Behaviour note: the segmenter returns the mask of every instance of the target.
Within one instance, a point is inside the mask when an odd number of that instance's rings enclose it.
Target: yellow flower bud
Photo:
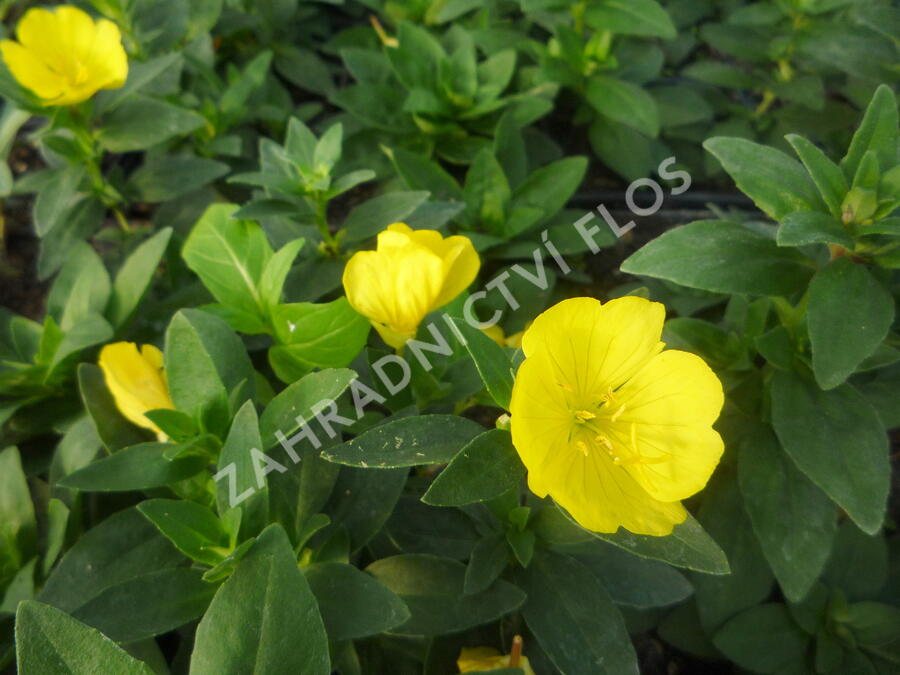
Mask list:
[[[18,24],[16,34],[18,41],[4,40],[0,43],[0,52],[11,73],[20,84],[34,93],[47,105],[53,106],[76,104],[89,98],[100,89],[113,89],[123,86],[127,78],[128,64],[118,27],[109,20],[101,19],[95,22],[87,13],[75,7],[66,5],[53,9],[35,8],[28,10]]]
[[[498,650],[487,647],[477,647],[473,648],[463,648],[456,663],[460,673],[484,672],[512,667],[518,667],[527,675],[535,675],[527,657],[518,654],[517,663],[513,666],[511,662],[511,655],[503,655]]]
[[[480,260],[470,240],[464,236],[452,236],[445,238],[436,230],[413,230],[403,223],[394,223],[378,235],[376,251],[357,252],[347,263],[343,276],[343,284],[348,301],[355,310],[370,320],[388,345],[398,350],[410,339],[414,337],[420,323],[428,313],[452,301],[475,279],[480,266]]]
[[[124,417],[136,425],[154,431],[160,440],[167,438],[159,428],[144,415],[147,411],[159,409],[173,409],[174,405],[171,400],[163,371],[163,354],[159,349],[151,345],[144,345],[139,352],[136,344],[128,342],[119,342],[104,346],[100,353],[99,364],[104,373],[107,386],[113,397],[117,407]]]

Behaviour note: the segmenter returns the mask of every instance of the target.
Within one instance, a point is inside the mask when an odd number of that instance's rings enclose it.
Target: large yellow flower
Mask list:
[[[370,320],[387,344],[398,349],[414,336],[421,321],[430,312],[448,303],[460,294],[475,278],[480,266],[480,259],[468,237],[456,235],[445,238],[436,230],[413,230],[403,223],[394,223],[378,235],[376,251],[357,252],[348,262],[343,274],[343,285],[349,302],[355,310]]]
[[[513,442],[528,471],[529,488],[540,497],[549,495],[570,513],[576,521],[589,530],[610,533],[622,527],[636,534],[665,535],[687,518],[680,501],[704,488],[723,451],[722,439],[712,427],[723,405],[722,384],[700,357],[678,350],[662,351],[663,305],[636,297],[623,297],[604,304],[592,298],[575,298],[561,302],[539,316],[522,338],[525,358],[517,374],[511,401],[511,429]]]
[[[118,88],[124,84],[128,73],[128,63],[118,27],[109,20],[101,19],[95,22],[87,13],[73,6],[60,6],[53,10],[35,8],[28,10],[18,24],[16,34],[19,41],[3,40],[0,44],[0,51],[8,68],[19,83],[36,94],[47,105],[66,105],[78,103],[89,98],[98,90]]]
[[[119,342],[104,346],[100,353],[99,364],[104,373],[107,386],[113,397],[117,407],[124,417],[136,425],[154,431],[160,440],[165,440],[165,434],[144,415],[147,411],[158,409],[173,409],[174,405],[171,400],[163,371],[163,353],[153,345],[143,345],[139,353],[136,344],[128,342]]]

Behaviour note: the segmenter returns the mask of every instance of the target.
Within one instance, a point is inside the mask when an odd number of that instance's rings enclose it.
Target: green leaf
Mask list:
[[[812,364],[816,380],[823,389],[831,389],[842,383],[855,371],[862,361],[873,353],[884,340],[893,322],[895,309],[893,297],[871,274],[864,265],[856,263],[842,256],[818,271],[810,284],[807,314],[807,323],[812,351]]]
[[[146,639],[169,632],[199,618],[206,609],[216,590],[216,585],[202,581],[203,570],[181,567],[155,571],[112,585],[73,612],[75,618],[99,630],[117,642],[133,642]]]
[[[741,443],[738,464],[739,483],[745,507],[763,552],[788,599],[795,603],[804,598],[817,580],[829,557],[836,532],[836,510],[830,501],[792,462],[781,449],[773,432],[767,427],[760,426],[745,436]]]
[[[223,549],[229,546],[229,537],[221,522],[209,508],[195,502],[167,499],[150,499],[140,503],[137,508],[145,516],[183,553],[192,559],[213,566],[222,561],[223,553],[214,549]]]
[[[280,432],[288,438],[300,425],[300,420],[307,422],[312,419],[315,412],[313,408],[319,403],[337,400],[357,377],[357,373],[349,369],[330,369],[308,374],[301,379],[291,384],[272,399],[266,407],[260,419],[260,431],[266,448],[272,447],[276,442],[276,433]]]
[[[506,208],[511,196],[510,187],[505,174],[495,155],[492,147],[485,147],[477,153],[466,175],[464,190],[464,196],[467,207],[467,216],[473,223],[482,223],[488,230],[501,234],[506,217]]]
[[[850,520],[844,520],[841,524],[836,538],[833,552],[822,578],[829,587],[838,589],[851,601],[875,598],[882,592],[891,572],[888,546],[883,534],[868,535],[863,532]]]
[[[48,575],[65,544],[66,531],[69,523],[70,509],[64,502],[56,498],[51,498],[48,503],[47,516],[47,538],[45,551],[42,562],[42,572],[45,579]]]
[[[270,525],[257,539],[250,551],[241,559],[232,575],[218,591],[197,629],[190,670],[193,675],[264,672],[302,673],[306,675],[328,675],[331,671],[326,633],[315,599],[306,580],[300,571],[290,543],[283,529],[278,525]]]
[[[523,585],[528,597],[523,612],[526,623],[559,672],[622,675],[628,673],[638,673],[638,663],[622,617],[598,579],[583,565],[572,558],[549,552],[537,551],[531,565],[522,573]]]
[[[391,631],[403,635],[435,635],[463,630],[467,628],[492,622],[514,611],[525,601],[525,594],[515,586],[501,579],[484,591],[466,596],[464,592],[465,566],[457,561],[430,555],[412,554],[394,556],[378,560],[367,567],[366,571],[401,598],[406,603],[411,615],[408,621]]]
[[[121,450],[107,457],[102,458],[75,472],[61,479],[58,484],[63,487],[75,488],[84,491],[110,492],[140,490],[166,486],[194,476],[205,468],[208,460],[204,457],[188,455],[169,460],[165,458],[164,453],[172,445],[159,443],[142,443]]]
[[[37,529],[33,504],[18,450],[14,447],[9,447],[0,452],[0,547],[0,562],[8,556],[11,560],[14,569],[21,567],[36,553],[37,537]],[[0,584],[5,581],[0,577]]]
[[[822,391],[813,383],[793,373],[778,371],[773,378],[771,388],[773,426],[783,447],[802,471],[840,506],[866,533],[874,533],[882,526],[890,481],[887,435],[875,409],[850,385],[842,385],[829,391]]]
[[[430,192],[433,199],[463,200],[462,191],[454,178],[449,174],[437,163],[417,153],[398,147],[390,148],[389,155],[399,175],[410,190],[425,191]]]
[[[367,431],[348,442],[326,449],[321,456],[330,461],[354,467],[388,469],[449,462],[469,441],[485,429],[480,425],[467,419],[451,415],[421,415],[392,421]]]
[[[706,529],[716,540],[728,557],[731,572],[726,576],[692,575],[699,618],[705,633],[710,636],[727,620],[740,611],[758,604],[771,595],[774,578],[760,547],[745,509],[734,474],[722,473],[705,489],[703,502],[697,517]]]
[[[531,173],[513,193],[513,205],[521,207],[534,207],[542,210],[546,219],[558,212],[575,192],[581,183],[587,167],[587,158],[577,156],[558,160]]]
[[[224,321],[206,312],[193,309],[184,309],[175,314],[166,332],[165,344],[166,372],[170,395],[176,408],[187,414],[209,416],[217,430],[226,422],[228,397],[240,384],[251,385],[255,382],[254,370],[241,340]]]
[[[305,243],[305,239],[297,239],[287,243],[283,247],[273,254],[266,264],[258,284],[259,294],[265,306],[273,308],[281,303],[282,292],[285,280],[298,253]]]
[[[384,534],[397,548],[405,553],[423,553],[461,560],[468,559],[479,538],[479,534],[471,518],[461,510],[435,507],[423,503],[414,496],[402,496],[385,525]]]
[[[350,243],[362,241],[376,235],[393,223],[402,221],[428,199],[429,193],[425,191],[398,191],[383,194],[373,198],[353,208],[347,216],[343,224],[343,241]]]
[[[785,605],[777,603],[767,603],[748,609],[732,619],[715,635],[713,640],[716,647],[737,665],[757,673],[780,673],[793,672],[801,668],[810,639],[793,620]]]
[[[114,514],[83,534],[65,554],[47,580],[37,599],[68,612],[73,612],[115,585],[161,570],[172,568],[183,562],[184,558],[150,522],[132,507]],[[137,612],[145,608],[131,606],[131,612]]]
[[[47,300],[48,313],[56,319],[63,331],[68,331],[84,318],[90,315],[103,313],[110,295],[111,287],[109,276],[103,263],[98,254],[86,242],[78,242],[70,253],[54,283]]]
[[[865,154],[870,150],[876,152],[881,171],[885,172],[897,166],[898,130],[898,112],[895,94],[889,86],[883,84],[878,87],[852,140],[846,155],[841,161],[841,168],[848,179],[854,177]]]
[[[120,413],[116,404],[106,385],[102,369],[95,364],[83,363],[78,366],[77,375],[81,399],[96,429],[97,433],[105,448],[110,452],[114,452],[122,448],[134,445],[147,440],[147,435],[129,421]]]
[[[156,99],[138,95],[126,101],[104,116],[95,137],[103,147],[111,152],[120,153],[147,149],[176,137],[184,136],[204,125],[206,121],[201,115],[179,106]]]
[[[464,586],[464,590],[467,595],[478,593],[490,587],[500,576],[506,568],[510,561],[510,551],[505,535],[497,534],[482,538],[473,548],[467,565]]]
[[[889,644],[897,640],[900,635],[900,608],[882,603],[876,602],[862,602],[851,605],[848,612],[849,616],[847,623],[850,627],[858,641],[865,646],[878,647]]]
[[[539,537],[554,547],[568,553],[589,553],[595,549],[593,540],[598,539],[623,549],[637,556],[665,562],[675,566],[715,575],[726,575],[730,572],[728,561],[723,551],[690,514],[685,522],[676,526],[671,534],[665,537],[638,535],[622,530],[612,534],[595,533],[582,528],[563,510],[558,507],[540,509],[534,520],[533,526]]]
[[[703,142],[703,147],[717,158],[742,192],[749,196],[759,208],[773,219],[778,220],[792,211],[805,210],[826,210],[825,206],[814,183],[801,165],[781,151],[740,138],[714,137]]]
[[[98,631],[88,627],[59,610],[36,601],[26,601],[20,605],[16,614],[16,650],[18,673],[40,673],[44,675],[94,675],[101,672],[119,675],[153,675],[153,670],[147,665],[135,659]]]
[[[692,594],[693,588],[685,576],[666,564],[656,561],[639,558],[621,549],[610,545],[595,548],[589,555],[577,556],[579,561],[593,572],[616,604],[639,608],[663,607],[681,602]]]
[[[43,237],[63,222],[72,212],[75,206],[83,197],[83,193],[79,189],[85,176],[85,170],[82,164],[70,164],[63,167],[50,170],[49,180],[39,191],[34,202],[33,218],[35,230],[39,237]]]
[[[161,202],[173,199],[199,189],[228,173],[231,169],[227,164],[209,159],[189,156],[162,156],[149,157],[142,166],[130,176],[129,183],[135,189],[140,200],[150,202]]]
[[[751,229],[726,221],[697,221],[668,231],[650,242],[623,262],[620,269],[626,273],[664,279],[692,288],[724,293],[785,296],[804,290],[813,271],[804,257],[796,251],[779,248],[772,239]]]
[[[264,447],[261,439],[257,414],[253,402],[248,400],[236,413],[219,457],[215,479],[217,483],[216,492],[216,503],[219,516],[223,517],[232,508],[240,504],[243,514],[240,533],[250,536],[260,531],[268,520],[269,499],[265,480],[261,486],[257,476],[257,469],[252,452],[253,448],[260,449]]]
[[[509,408],[513,384],[513,375],[511,363],[506,351],[481,331],[471,326],[464,321],[455,318],[454,323],[465,340],[465,347],[472,358],[486,388],[498,406],[504,409]]]
[[[395,48],[385,50],[399,80],[409,88],[421,87],[427,89],[436,88],[438,69],[442,61],[446,60],[446,55],[440,44],[426,29],[404,21],[398,25],[397,37],[399,45]]]
[[[491,500],[518,486],[525,475],[525,470],[513,446],[508,431],[488,430],[476,437],[457,454],[435,480],[422,499],[425,503],[437,506],[457,506]]]
[[[138,306],[142,298],[151,285],[161,259],[167,248],[172,234],[172,228],[163,228],[138,246],[126,259],[116,275],[105,314],[114,327],[120,327],[129,319]]]
[[[833,216],[839,219],[842,215],[842,203],[849,188],[847,180],[839,166],[833,162],[815,145],[803,137],[795,134],[790,134],[785,137],[791,145],[810,175]]]
[[[589,128],[589,140],[594,151],[603,162],[618,174],[629,181],[647,177],[655,169],[657,149],[653,140],[631,127],[604,117],[597,117]]]
[[[277,342],[269,351],[269,361],[279,378],[287,382],[293,382],[315,368],[342,368],[350,364],[363,348],[371,328],[370,322],[352,308],[345,296],[328,303],[295,303],[280,305],[271,313]]]
[[[240,119],[245,115],[248,102],[252,95],[263,86],[274,54],[270,50],[265,50],[255,56],[236,77],[230,78],[230,82],[218,102],[219,111],[223,117]]]
[[[590,4],[584,14],[585,24],[598,30],[608,30],[616,34],[658,37],[671,40],[676,37],[676,29],[665,9],[656,0],[601,0]]]
[[[144,61],[131,61],[129,65],[127,79],[123,87],[112,90],[104,90],[97,93],[94,99],[97,112],[101,113],[112,109],[148,85],[165,72],[178,72],[182,65],[183,55],[179,52],[173,52]]]
[[[817,243],[828,244],[837,244],[851,250],[854,246],[854,241],[838,218],[816,211],[797,211],[788,214],[783,218],[776,232],[776,240],[779,246],[804,246]]]
[[[181,254],[185,261],[220,303],[254,314],[264,314],[265,310],[259,288],[263,272],[272,255],[272,250],[262,228],[256,222],[232,218],[238,206],[230,204],[215,204],[208,207],[189,235]]]
[[[385,632],[409,620],[410,613],[403,601],[393,592],[373,578],[351,565],[333,562],[326,562],[309,565],[303,571],[313,593],[316,597],[328,637],[332,640],[353,640]]]
[[[313,166],[316,171],[323,170],[329,172],[340,159],[343,137],[343,126],[339,122],[330,127],[318,140],[313,152]]]
[[[589,78],[585,91],[585,96],[589,104],[600,114],[614,121],[629,126],[654,139],[659,133],[660,125],[659,112],[655,99],[646,91],[638,85],[610,76],[595,74]]]
[[[351,553],[358,551],[370,541],[381,529],[392,513],[406,484],[408,469],[392,469],[377,471],[340,467],[340,471],[331,494],[331,498],[325,511],[331,515],[333,527],[345,529],[349,533]]]

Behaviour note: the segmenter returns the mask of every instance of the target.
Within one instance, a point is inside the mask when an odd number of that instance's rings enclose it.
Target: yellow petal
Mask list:
[[[114,89],[125,85],[128,73],[128,61],[122,42],[121,34],[117,25],[107,19],[100,19],[96,25],[96,43],[91,55],[91,65],[100,89]]]
[[[140,353],[134,343],[120,342],[104,346],[100,353],[99,364],[104,373],[106,383],[120,412],[130,421],[138,426],[152,430],[158,433],[162,431],[143,414],[150,410],[174,408],[161,369],[162,363],[161,354],[158,349],[144,347],[145,356]]]
[[[444,271],[444,283],[440,294],[435,303],[435,309],[450,302],[463,292],[475,279],[480,268],[480,259],[471,242],[467,237],[457,235],[449,237],[442,242],[442,256]]]
[[[717,465],[723,451],[721,436],[710,427],[721,411],[724,399],[720,381],[700,357],[686,352],[672,350],[663,352],[649,362],[616,393],[616,405],[625,408],[611,428],[609,436],[617,448],[627,448],[619,453],[631,459],[624,465],[629,472],[652,497],[665,501],[673,501],[687,498],[703,488]]]
[[[675,526],[685,521],[688,514],[680,502],[663,502],[652,498],[643,489],[621,466],[615,465],[609,457],[598,452],[592,452],[587,455],[573,454],[572,466],[558,471],[566,471],[574,478],[558,483],[550,493],[554,500],[567,510],[580,525],[589,530],[604,533],[613,533],[620,527],[636,534],[663,536],[670,534]]]
[[[452,301],[474,281],[480,268],[480,259],[469,238],[461,235],[456,235],[445,238],[437,230],[413,230],[403,223],[394,223],[387,228],[389,232],[404,235],[414,242],[432,251],[443,261],[444,282],[442,288],[431,309],[436,309]]]
[[[601,391],[617,388],[664,347],[660,339],[665,314],[663,305],[642,298],[627,296],[602,304],[594,298],[575,298],[563,301],[541,314],[523,335],[522,346],[527,358],[540,349],[546,350],[551,354],[562,376],[580,397],[590,397]]]
[[[63,93],[66,87],[64,80],[33,53],[18,43],[10,40],[3,40],[0,44],[0,52],[6,65],[17,82],[34,93],[41,99],[50,100],[59,98]]]
[[[523,463],[529,472],[529,486],[540,497],[547,496],[553,482],[542,471],[556,459],[570,454],[569,445],[573,425],[570,404],[571,394],[557,376],[550,358],[546,353],[540,353],[525,359],[517,372],[510,403],[512,441]]]

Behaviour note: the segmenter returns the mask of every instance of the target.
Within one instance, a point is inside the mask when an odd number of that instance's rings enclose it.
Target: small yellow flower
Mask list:
[[[665,314],[663,305],[636,297],[625,297],[602,304],[593,298],[575,298],[561,302],[540,315],[524,335],[523,348],[526,357],[517,374],[510,403],[512,440],[528,472],[529,488],[540,497],[549,495],[587,529],[611,534],[621,527],[637,534],[664,536],[688,517],[680,501],[703,489],[723,452],[723,441],[712,427],[723,405],[723,391],[718,378],[698,356],[677,350],[664,351],[660,340]]]
[[[460,673],[481,672],[507,668],[511,667],[511,655],[502,655],[497,649],[486,647],[477,647],[473,648],[463,648],[456,663]],[[526,675],[535,675],[526,656],[518,656],[518,663],[514,666],[522,669]]]
[[[52,10],[36,8],[28,10],[18,24],[16,32],[18,42],[4,39],[0,44],[0,53],[15,79],[42,99],[45,105],[63,105],[76,104],[89,98],[100,89],[114,89],[124,85],[128,71],[128,63],[118,27],[109,20],[101,19],[95,22],[87,13],[75,7],[66,5]]]
[[[160,440],[165,440],[165,434],[143,414],[151,410],[174,408],[163,371],[163,353],[153,345],[143,345],[140,352],[134,343],[120,342],[104,346],[100,353],[99,364],[104,373],[107,386],[113,397],[117,407],[124,417],[136,425],[154,431]]]
[[[480,266],[480,260],[471,242],[467,237],[458,235],[445,238],[436,230],[413,230],[403,223],[394,223],[378,235],[376,251],[356,252],[348,262],[343,274],[343,285],[349,302],[355,310],[370,320],[387,344],[398,350],[414,336],[420,323],[428,313],[452,301],[475,279]]]

